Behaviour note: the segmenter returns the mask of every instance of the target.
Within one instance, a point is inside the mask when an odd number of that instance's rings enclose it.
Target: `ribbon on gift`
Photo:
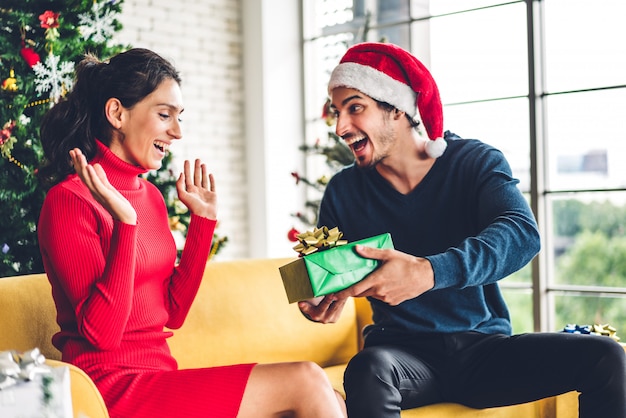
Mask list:
[[[325,226],[320,228],[316,228],[312,231],[306,231],[295,236],[299,242],[292,248],[300,254],[301,257],[316,252],[347,244],[348,240],[341,240],[343,233],[339,231],[337,227],[330,229]]]
[[[0,352],[0,391],[14,385],[21,381],[30,381],[34,379],[36,375],[50,373],[49,367],[45,366],[45,358],[37,347],[33,349],[22,353],[14,351],[8,351]]]
[[[592,328],[588,325],[582,325],[582,326],[575,324],[567,324],[562,331],[563,332],[567,333],[582,334],[590,334],[590,330]]]
[[[573,324],[568,324],[561,332],[580,334],[590,334],[606,336],[611,338],[616,341],[620,341],[620,339],[617,335],[617,332],[615,328],[608,324],[581,325]]]
[[[593,334],[607,336],[617,341],[621,339],[617,336],[617,332],[615,328],[608,324],[594,324],[591,328],[591,333]]]

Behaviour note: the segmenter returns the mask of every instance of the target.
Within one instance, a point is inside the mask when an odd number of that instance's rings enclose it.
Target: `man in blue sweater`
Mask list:
[[[355,248],[361,256],[381,261],[379,268],[358,283],[345,290],[325,297],[320,303],[299,302],[300,309],[310,320],[327,323],[337,321],[348,297],[367,297],[372,305],[374,323],[364,330],[365,348],[350,361],[344,377],[349,417],[357,418],[400,417],[400,410],[440,402],[454,402],[477,408],[483,408],[522,403],[575,390],[580,391],[580,418],[626,418],[626,357],[621,346],[608,337],[557,333],[533,333],[513,336],[508,311],[497,282],[528,264],[541,248],[535,219],[502,152],[477,140],[464,140],[443,130],[442,107],[437,87],[428,70],[410,53],[392,44],[362,43],[349,49],[330,77],[329,92],[336,121],[336,132],[352,150],[356,162],[335,175],[327,185],[320,209],[319,226],[338,227],[350,242],[389,232],[396,249]],[[425,139],[418,134],[419,116],[427,134]]]

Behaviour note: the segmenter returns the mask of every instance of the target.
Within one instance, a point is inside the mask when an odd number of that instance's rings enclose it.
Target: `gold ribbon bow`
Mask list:
[[[316,228],[312,231],[306,231],[295,236],[299,242],[292,248],[302,256],[305,256],[315,252],[329,249],[338,246],[347,244],[348,240],[341,240],[343,233],[339,231],[337,227],[330,229],[325,226],[320,228]]]
[[[617,332],[615,328],[608,324],[600,325],[602,324],[595,324],[590,328],[590,333],[605,336],[607,336],[615,340],[615,341],[619,341],[621,339],[617,336]]]

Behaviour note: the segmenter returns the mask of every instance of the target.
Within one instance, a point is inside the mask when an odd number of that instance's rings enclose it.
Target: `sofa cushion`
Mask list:
[[[201,367],[251,362],[276,362],[306,360],[314,361],[323,366],[345,363],[357,352],[359,330],[355,328],[356,316],[354,301],[348,301],[341,318],[336,324],[319,324],[311,322],[304,318],[296,304],[289,304],[278,268],[294,259],[255,259],[257,260],[211,261],[207,264],[202,284],[185,323],[181,329],[177,330],[169,342],[173,354],[181,368]]]
[[[550,398],[536,402],[504,407],[493,408],[478,410],[457,404],[449,403],[444,403],[426,406],[414,409],[401,411],[401,418],[512,418],[552,417],[549,411],[553,410],[554,398]],[[330,380],[334,388],[345,397],[345,393],[343,387],[343,374],[345,370],[345,365],[330,366],[324,369]]]

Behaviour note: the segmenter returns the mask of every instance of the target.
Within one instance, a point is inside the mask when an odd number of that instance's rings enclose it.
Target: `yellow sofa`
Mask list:
[[[360,329],[372,319],[367,301],[360,299],[349,300],[339,323],[326,325],[309,322],[300,313],[296,304],[288,304],[278,268],[293,259],[257,259],[232,261],[209,261],[207,265],[202,285],[185,324],[170,340],[171,349],[181,368],[188,368],[248,362],[273,362],[303,360],[315,361],[325,368],[335,388],[342,392],[342,374],[346,363],[360,347]],[[60,365],[60,354],[51,344],[51,337],[58,329],[55,320],[55,310],[48,281],[44,274],[0,278],[0,351],[9,350],[25,351],[38,346],[51,365]],[[572,393],[516,406],[478,410],[454,404],[439,404],[403,411],[402,418],[577,418],[577,393]],[[103,400],[88,376],[76,367],[70,366],[73,405],[75,417],[108,418]]]

